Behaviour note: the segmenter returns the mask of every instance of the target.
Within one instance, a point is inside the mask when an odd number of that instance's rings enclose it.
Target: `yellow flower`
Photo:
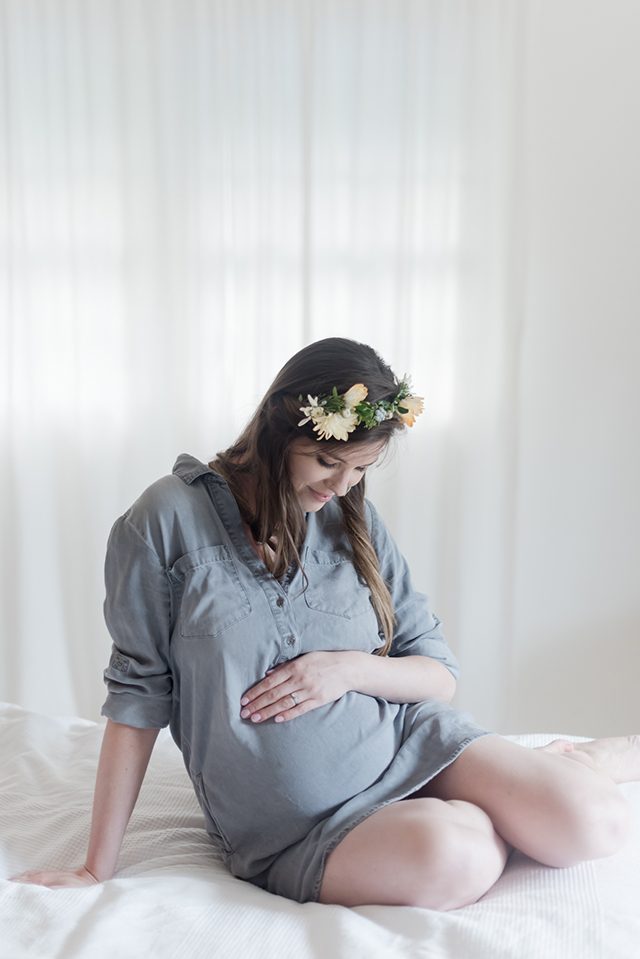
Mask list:
[[[325,414],[322,418],[314,419],[314,431],[319,433],[318,440],[333,438],[346,441],[349,433],[355,429],[358,423],[358,414],[344,411]]]
[[[359,383],[352,386],[342,397],[344,401],[346,410],[350,411],[361,402],[365,399],[368,394],[368,389],[363,384]]]
[[[424,401],[423,397],[415,396],[408,396],[399,401],[398,405],[407,410],[407,413],[398,412],[398,416],[406,425],[410,427],[414,425],[416,417],[424,411]]]

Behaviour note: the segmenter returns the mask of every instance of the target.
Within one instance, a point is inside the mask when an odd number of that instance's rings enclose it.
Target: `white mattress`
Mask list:
[[[225,957],[295,959],[310,957],[420,957],[424,959],[633,959],[640,956],[640,829],[623,851],[608,859],[559,870],[547,868],[514,853],[501,879],[479,903],[446,914],[412,907],[370,906],[351,909],[314,903],[299,904],[268,893],[229,875],[204,832],[203,819],[177,750],[167,730],[162,730],[125,840],[116,878],[99,886],[76,889],[52,889],[8,882],[3,878],[33,867],[75,865],[84,861],[94,777],[103,726],[78,718],[52,718],[0,703],[0,959],[89,957],[93,959]],[[528,747],[546,743],[553,735],[510,736]],[[640,783],[621,787],[635,805],[640,822]]]

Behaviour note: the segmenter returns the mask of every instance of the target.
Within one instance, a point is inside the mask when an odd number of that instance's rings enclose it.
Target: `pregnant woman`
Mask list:
[[[152,483],[114,524],[107,545],[105,617],[114,645],[105,677],[109,693],[102,710],[107,719],[97,775],[90,840],[84,865],[74,868],[25,873],[15,879],[52,886],[96,883],[111,877],[159,729],[169,724],[202,808],[207,828],[232,874],[291,900],[346,904],[402,904],[449,910],[475,901],[496,883],[512,846],[553,867],[612,854],[623,842],[630,824],[627,804],[615,783],[640,777],[638,736],[573,744],[559,740],[544,749],[527,749],[479,727],[470,716],[451,707],[458,667],[424,594],[414,589],[405,559],[365,493],[365,473],[381,458],[394,434],[413,425],[424,404],[371,347],[343,338],[328,338],[300,350],[281,369],[239,439],[208,464],[182,453],[169,474]]]

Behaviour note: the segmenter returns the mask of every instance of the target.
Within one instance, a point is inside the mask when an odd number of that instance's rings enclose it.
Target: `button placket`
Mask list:
[[[271,602],[271,606],[279,635],[282,652],[283,661],[287,661],[293,654],[292,649],[296,646],[297,640],[295,619],[293,613],[290,603],[287,602],[287,598],[283,591],[276,586],[277,594],[274,601],[272,595]]]

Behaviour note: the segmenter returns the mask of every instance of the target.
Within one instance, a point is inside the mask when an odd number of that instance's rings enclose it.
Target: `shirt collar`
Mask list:
[[[221,478],[208,465],[203,463],[193,456],[187,453],[178,454],[178,456],[171,472],[181,478],[186,484],[190,485],[199,477],[204,474],[208,474],[213,478]]]

